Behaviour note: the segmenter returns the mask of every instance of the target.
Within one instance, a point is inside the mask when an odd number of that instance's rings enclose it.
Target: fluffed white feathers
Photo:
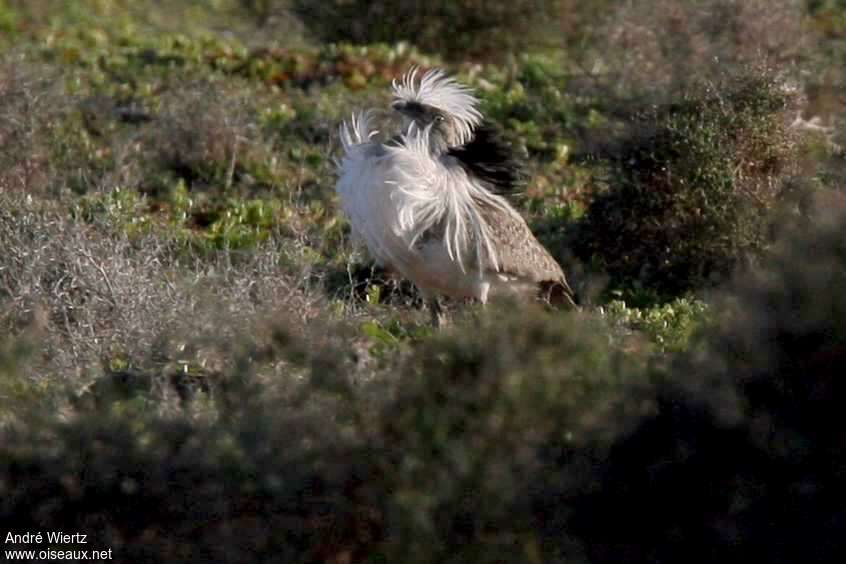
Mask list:
[[[482,122],[482,115],[477,108],[479,100],[472,94],[472,90],[460,84],[439,69],[427,70],[418,83],[416,79],[419,69],[413,68],[402,77],[400,81],[394,80],[392,83],[395,101],[414,102],[434,107],[450,115],[454,120],[459,139],[459,145],[468,142],[472,137],[474,128]]]
[[[412,126],[397,145],[387,146],[386,150],[392,161],[393,178],[388,182],[397,188],[391,195],[397,206],[398,223],[408,243],[413,247],[428,233],[435,232],[443,244],[449,257],[464,272],[470,266],[466,261],[474,257],[476,264],[471,266],[481,271],[484,265],[497,270],[498,262],[495,247],[492,243],[487,223],[478,211],[481,204],[505,210],[508,206],[501,197],[491,193],[480,184],[468,176],[461,166],[449,166],[442,158],[433,158],[429,146],[429,131],[416,129]]]

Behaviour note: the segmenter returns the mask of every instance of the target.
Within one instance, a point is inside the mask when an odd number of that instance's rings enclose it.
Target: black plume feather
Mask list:
[[[520,191],[527,181],[528,175],[523,161],[517,155],[512,147],[503,137],[500,131],[489,122],[485,122],[475,130],[473,139],[461,146],[450,148],[448,154],[457,159],[468,174],[481,180],[488,184],[493,192],[504,195],[513,194]]]

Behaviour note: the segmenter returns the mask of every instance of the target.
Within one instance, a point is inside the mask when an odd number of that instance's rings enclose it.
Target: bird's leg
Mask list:
[[[445,327],[449,324],[449,318],[441,303],[440,299],[437,295],[427,296],[426,300],[431,316],[431,321],[433,328],[438,329]]]

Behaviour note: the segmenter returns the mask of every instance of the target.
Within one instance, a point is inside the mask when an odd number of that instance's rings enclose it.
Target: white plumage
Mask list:
[[[486,303],[490,291],[523,292],[545,281],[557,283],[570,292],[559,266],[534,238],[525,222],[504,198],[492,192],[489,181],[473,173],[473,167],[464,166],[455,150],[471,142],[482,119],[476,99],[469,90],[438,70],[427,72],[417,84],[415,69],[394,83],[394,108],[411,119],[401,133],[385,143],[371,127],[372,113],[367,111],[355,115],[340,128],[344,154],[338,163],[339,178],[337,189],[343,210],[349,218],[354,236],[365,244],[376,261],[412,280],[429,299],[441,294],[458,298],[471,297]]]

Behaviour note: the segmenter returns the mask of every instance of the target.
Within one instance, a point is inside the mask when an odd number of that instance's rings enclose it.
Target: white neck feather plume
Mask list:
[[[482,115],[477,108],[479,101],[472,93],[471,89],[460,84],[439,69],[428,70],[417,83],[416,79],[419,69],[413,68],[402,77],[401,81],[394,80],[392,83],[395,100],[409,102],[414,102],[434,107],[450,115],[455,121],[459,139],[459,144],[464,144],[472,139],[473,129],[482,122]]]

